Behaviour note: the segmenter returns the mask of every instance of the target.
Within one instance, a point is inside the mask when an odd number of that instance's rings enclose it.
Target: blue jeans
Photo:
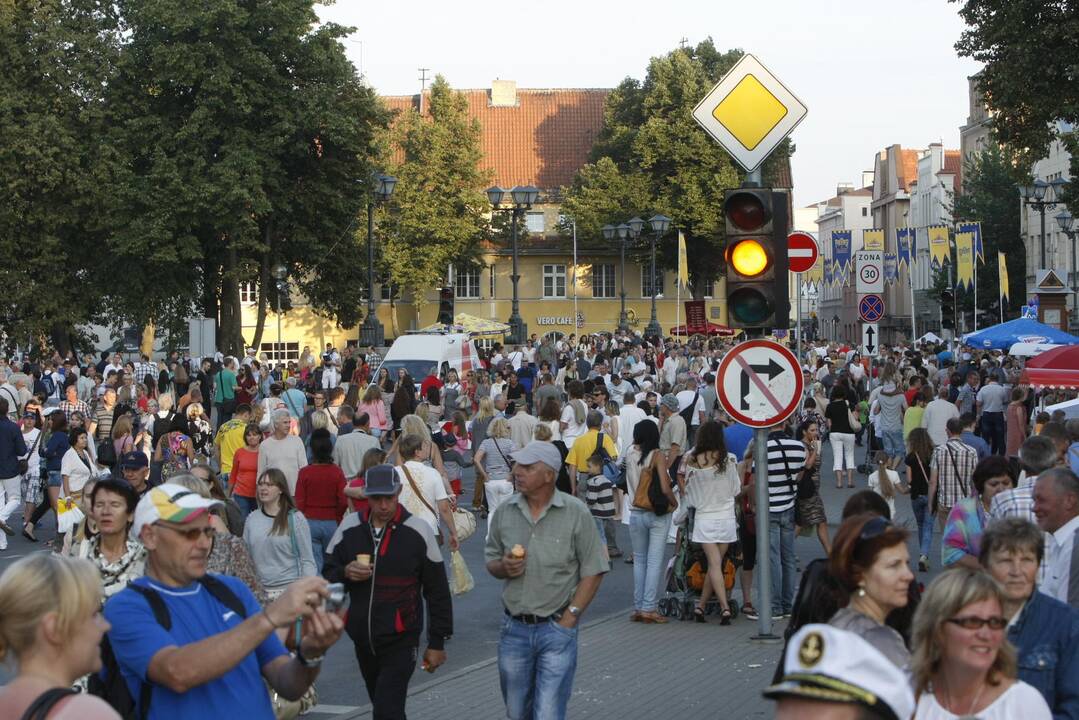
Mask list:
[[[242,496],[234,494],[232,498],[236,503],[245,517],[251,513],[258,509],[257,498]]]
[[[795,589],[796,561],[794,550],[794,507],[784,512],[770,512],[769,539],[770,571],[773,615],[788,614],[792,611]]]
[[[929,512],[927,495],[911,499],[912,510],[918,526],[918,535],[920,555],[929,557],[932,540],[934,519]]]
[[[332,520],[308,519],[312,543],[312,549],[319,574],[321,574],[326,551],[337,528],[338,523]]]
[[[566,709],[571,692],[577,661],[577,628],[567,629],[552,620],[532,625],[504,616],[499,644],[498,661],[501,690],[509,720],[561,720],[566,717]]]
[[[671,518],[670,514],[657,517],[653,512],[632,509],[630,519],[630,533],[633,552],[634,596],[634,608],[642,612],[655,612],[657,607],[658,586],[663,575],[663,562],[667,537]]]

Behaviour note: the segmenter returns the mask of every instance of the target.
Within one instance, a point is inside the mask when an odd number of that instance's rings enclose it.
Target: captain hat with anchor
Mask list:
[[[890,720],[905,720],[913,715],[916,707],[908,676],[870,644],[853,633],[823,624],[811,624],[803,627],[789,640],[785,656],[785,673],[781,681],[763,690],[764,697],[776,699],[786,696],[794,696],[827,703],[844,703],[861,705]]]

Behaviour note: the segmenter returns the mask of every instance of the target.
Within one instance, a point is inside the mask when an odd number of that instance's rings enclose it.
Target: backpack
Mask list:
[[[698,388],[695,392],[693,399],[689,405],[683,410],[678,413],[684,420],[688,431],[692,424],[692,420],[699,397],[700,392]]]
[[[149,680],[142,682],[137,706],[131,695],[107,636],[102,639],[101,648],[102,670],[90,676],[88,684],[89,694],[102,698],[126,720],[143,720],[148,717],[153,685]],[[242,602],[226,584],[208,573],[197,581],[220,603],[243,619],[247,618],[247,609]],[[155,620],[166,630],[171,630],[172,622],[168,608],[156,590],[131,583],[126,587],[143,596],[151,607]]]
[[[57,391],[57,387],[51,373],[47,373],[42,376],[41,381],[45,389],[47,398],[51,398]]]
[[[620,488],[619,483],[625,484],[622,467],[615,461],[610,456],[605,449],[603,441],[604,439],[604,432],[599,432],[597,436],[597,447],[595,452],[602,458],[602,472],[605,478]]]

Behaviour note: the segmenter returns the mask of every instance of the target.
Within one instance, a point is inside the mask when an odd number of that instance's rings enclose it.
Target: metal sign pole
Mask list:
[[[772,594],[770,570],[769,529],[768,456],[767,445],[769,428],[757,428],[754,433],[755,493],[756,505],[757,569],[756,576],[759,590],[756,605],[759,615],[757,640],[771,640],[776,638],[772,632]]]
[[[796,284],[797,320],[796,325],[797,329],[796,348],[796,353],[799,363],[803,363],[802,350],[802,292],[803,288],[802,281],[802,273],[795,273],[796,277]]]

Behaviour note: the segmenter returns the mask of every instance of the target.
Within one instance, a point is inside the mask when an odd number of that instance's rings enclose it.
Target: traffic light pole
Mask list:
[[[757,580],[758,594],[755,605],[758,612],[758,633],[752,639],[765,642],[774,642],[780,639],[772,633],[772,594],[775,589],[771,588],[769,530],[768,453],[767,447],[769,428],[759,428],[754,431],[755,499],[756,510],[755,517],[757,545],[757,571],[755,575]]]

